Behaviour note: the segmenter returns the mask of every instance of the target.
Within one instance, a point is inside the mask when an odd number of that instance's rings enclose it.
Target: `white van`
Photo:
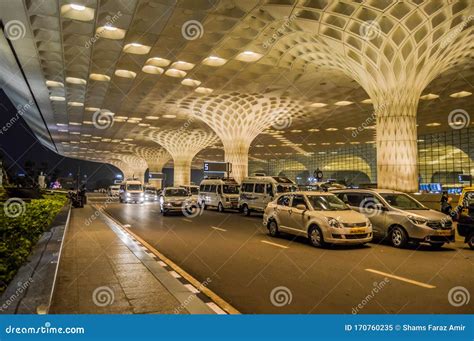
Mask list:
[[[223,178],[221,179],[204,179],[201,183],[199,189],[199,197],[198,202],[201,207],[205,209],[209,206],[213,207],[217,207],[218,211],[222,212],[226,209],[238,209],[239,195],[239,185],[233,178]]]
[[[128,180],[123,182],[120,186],[119,201],[122,203],[130,203],[128,202],[143,203],[144,201],[144,195],[143,186],[141,182],[137,180]]]
[[[186,189],[191,196],[191,199],[197,202],[198,202],[199,188],[199,186],[195,185],[183,185],[179,187]]]
[[[254,176],[246,178],[242,181],[239,202],[239,208],[241,212],[248,216],[252,211],[263,212],[265,209],[268,203],[274,200],[275,196],[282,193],[293,192],[297,190],[296,184],[288,178],[279,176]]]

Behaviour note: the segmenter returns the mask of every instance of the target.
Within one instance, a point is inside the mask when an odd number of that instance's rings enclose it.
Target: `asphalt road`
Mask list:
[[[335,247],[324,249],[314,248],[303,238],[286,235],[276,238],[270,237],[261,223],[261,215],[245,217],[237,213],[219,213],[211,209],[194,218],[186,218],[181,215],[161,216],[158,204],[149,203],[140,205],[115,203],[107,205],[106,211],[121,223],[131,225],[130,229],[201,282],[210,277],[209,288],[243,313],[375,313],[474,313],[474,296],[469,303],[457,307],[449,302],[448,295],[452,288],[463,287],[470,296],[474,295],[474,252],[460,241],[433,251],[429,246],[409,249],[398,249],[382,244],[370,244],[360,247]],[[455,294],[451,301],[455,304],[461,296]]]

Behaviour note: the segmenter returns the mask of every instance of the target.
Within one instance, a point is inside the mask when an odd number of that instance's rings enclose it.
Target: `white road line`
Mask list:
[[[191,292],[195,294],[199,293],[199,290],[194,287],[193,285],[189,284],[184,284],[185,287]]]
[[[188,222],[192,222],[192,220],[183,218],[182,220]]]
[[[165,267],[168,265],[166,263],[162,261],[158,261],[159,265],[163,266],[161,267]]]
[[[378,274],[391,278],[406,282],[411,284],[430,289],[436,288],[436,286],[435,286],[406,278],[394,275],[376,270],[372,269],[365,269],[366,271]]]
[[[263,243],[264,243],[278,247],[286,249],[290,248],[289,247],[275,243],[270,242],[263,240],[260,241]]]
[[[177,278],[181,278],[182,276],[178,274],[178,273],[173,270],[168,272],[174,277]]]
[[[211,226],[212,229],[221,231],[225,232],[228,230],[225,229],[213,226]]]
[[[212,302],[207,302],[209,303],[205,303],[215,312],[216,312],[216,314],[226,315],[227,313],[214,303]]]
[[[129,224],[124,224],[123,227],[129,228],[132,226]]]

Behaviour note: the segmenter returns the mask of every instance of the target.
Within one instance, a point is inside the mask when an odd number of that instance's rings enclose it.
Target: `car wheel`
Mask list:
[[[430,243],[431,247],[434,249],[439,249],[446,243],[442,242],[439,242],[441,243]]]
[[[275,237],[279,235],[279,232],[277,222],[274,220],[270,220],[268,224],[268,228],[270,236]]]
[[[470,249],[474,249],[474,233],[470,235],[468,239],[467,243],[470,248]]]
[[[324,242],[324,238],[322,232],[319,227],[315,226],[314,226],[310,228],[308,232],[308,237],[312,245],[316,247],[323,247],[327,244]]]
[[[222,204],[222,203],[219,202],[218,207],[218,211],[222,213],[223,211],[224,213],[224,208]]]
[[[246,216],[250,216],[251,213],[249,207],[247,205],[243,205],[242,209],[242,213]]]
[[[392,229],[391,234],[391,242],[394,247],[399,248],[403,248],[407,245],[408,241],[408,238],[406,233],[404,229],[398,226],[396,226]]]

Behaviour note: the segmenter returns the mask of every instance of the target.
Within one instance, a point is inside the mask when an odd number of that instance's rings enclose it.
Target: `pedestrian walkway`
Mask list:
[[[72,209],[70,224],[66,233],[65,242],[61,253],[56,285],[50,313],[65,314],[85,313],[90,314],[128,314],[141,313],[180,314],[195,313],[210,314],[215,313],[199,297],[174,277],[149,253],[106,217],[97,211],[90,205],[86,205],[83,209]]]

